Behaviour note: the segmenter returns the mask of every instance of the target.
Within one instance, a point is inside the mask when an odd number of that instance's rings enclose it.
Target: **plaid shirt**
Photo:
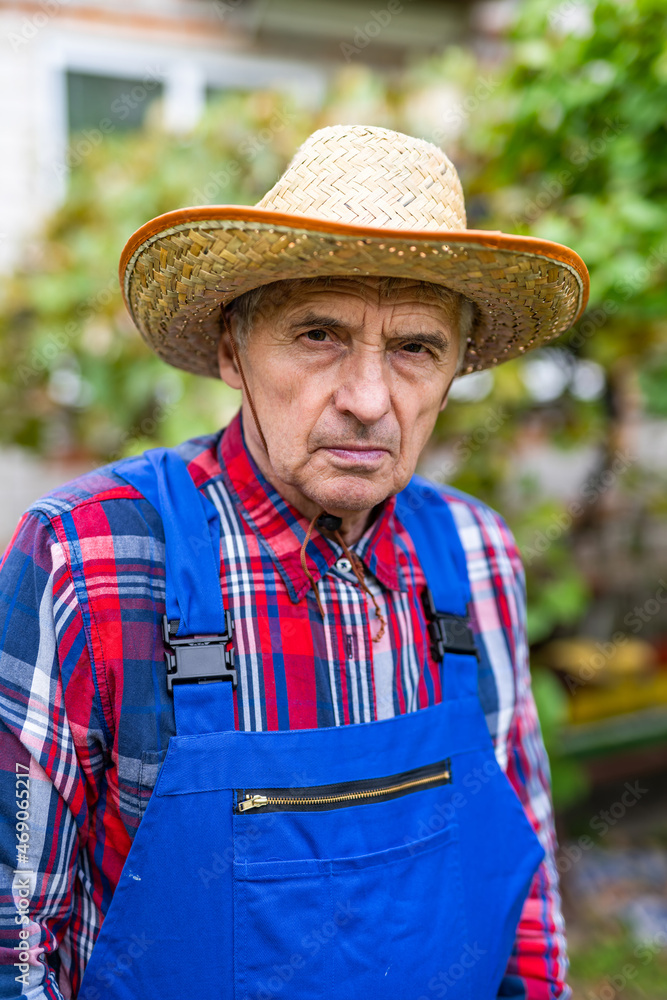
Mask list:
[[[30,993],[31,999],[74,997],[174,730],[173,702],[167,692],[160,626],[164,608],[164,538],[161,520],[148,502],[107,467],[84,476],[36,502],[20,522],[0,572],[0,793],[4,822],[0,836],[0,864],[3,874],[0,998]],[[237,729],[252,730],[336,726],[385,718],[429,706],[441,700],[439,666],[432,658],[420,597],[426,579],[390,498],[355,547],[388,627],[378,643],[371,641],[380,626],[372,603],[360,587],[339,546],[315,531],[308,546],[309,564],[327,616],[323,621],[298,555],[308,522],[263,478],[246,449],[238,416],[223,433],[183,443],[179,449],[197,486],[215,503],[221,518],[221,578],[224,603],[235,619],[234,646],[239,676],[235,708]],[[481,501],[448,487],[441,487],[461,534],[472,587],[472,620],[480,653],[479,690],[498,763],[505,771],[546,851],[524,906],[514,949],[499,995],[539,999],[571,997],[565,981],[567,962],[554,853],[555,843],[549,769],[531,691],[525,628],[525,581],[517,546],[503,518]],[[30,884],[30,960],[23,984],[17,981],[20,887]],[[29,775],[29,829],[17,846],[16,822],[18,777]]]

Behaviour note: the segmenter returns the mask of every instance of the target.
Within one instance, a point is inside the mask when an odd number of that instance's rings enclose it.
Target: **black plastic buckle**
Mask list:
[[[470,653],[480,658],[471,625],[469,614],[458,616],[437,611],[434,603],[433,596],[429,588],[425,587],[422,597],[429,633],[431,638],[433,655],[438,663],[443,660],[445,652]]]
[[[167,668],[167,690],[173,693],[173,684],[178,683],[203,683],[220,680],[231,680],[233,690],[237,685],[237,672],[234,666],[234,650],[224,648],[232,639],[233,622],[230,613],[225,611],[226,632],[221,634],[175,637],[179,626],[179,621],[169,621],[167,615],[163,616],[163,636],[168,648],[165,652]]]

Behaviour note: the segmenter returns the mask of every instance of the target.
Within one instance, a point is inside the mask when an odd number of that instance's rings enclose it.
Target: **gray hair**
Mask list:
[[[236,342],[241,349],[245,347],[256,316],[270,303],[275,301],[280,290],[287,290],[284,286],[305,288],[314,287],[328,287],[335,278],[328,276],[301,279],[281,280],[254,288],[232,300],[226,308],[226,317],[234,317],[236,324]],[[455,375],[461,369],[476,313],[475,304],[463,295],[438,284],[424,281],[419,283],[417,290],[417,297],[433,295],[439,303],[451,309],[458,309],[459,325],[459,352]],[[411,279],[399,277],[379,277],[379,290],[381,298],[388,298],[406,283],[412,283]],[[350,276],[350,280],[354,280],[354,276]]]

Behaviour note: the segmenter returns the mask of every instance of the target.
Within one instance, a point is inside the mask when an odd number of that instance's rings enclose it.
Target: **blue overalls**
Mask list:
[[[115,468],[160,511],[165,528],[167,589],[165,627],[168,687],[173,693],[176,729],[77,994],[81,1000],[334,1000],[435,1000],[494,1000],[510,954],[523,902],[544,852],[505,773],[498,766],[477,691],[477,657],[466,613],[470,594],[465,557],[450,510],[431,485],[415,477],[397,499],[397,514],[413,539],[432,596],[431,625],[443,659],[443,699],[440,704],[386,720],[313,730],[245,732],[234,729],[232,624],[222,605],[219,569],[219,518],[213,506],[201,495],[177,453],[159,448]]]

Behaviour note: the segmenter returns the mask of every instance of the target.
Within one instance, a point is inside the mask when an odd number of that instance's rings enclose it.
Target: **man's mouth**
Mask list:
[[[382,448],[354,445],[345,445],[343,446],[328,446],[324,448],[332,457],[345,464],[350,464],[360,466],[378,465],[389,452],[387,448]]]

